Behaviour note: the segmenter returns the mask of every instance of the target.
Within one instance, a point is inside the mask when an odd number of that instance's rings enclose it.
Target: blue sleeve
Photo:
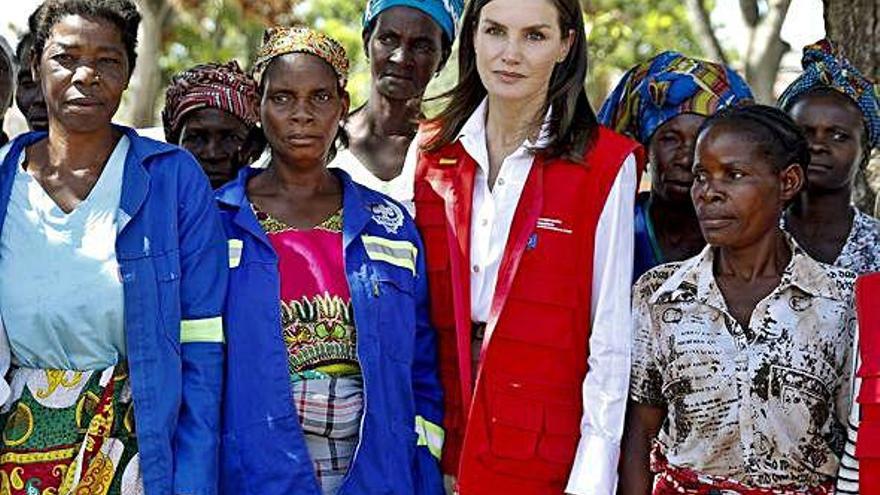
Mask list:
[[[427,495],[444,495],[444,490],[440,462],[444,433],[442,428],[443,422],[443,395],[438,373],[438,354],[436,333],[430,322],[428,286],[424,248],[418,234],[413,234],[418,248],[415,285],[416,311],[416,336],[412,371],[413,389],[415,397],[416,425],[418,440],[415,479],[416,493]]]
[[[179,178],[179,207],[178,214],[181,272],[180,294],[182,319],[181,324],[182,402],[174,438],[174,486],[176,494],[213,495],[217,493],[219,456],[220,413],[224,359],[224,341],[221,315],[225,299],[228,273],[228,253],[227,244],[209,182],[196,163],[191,167],[181,167]]]

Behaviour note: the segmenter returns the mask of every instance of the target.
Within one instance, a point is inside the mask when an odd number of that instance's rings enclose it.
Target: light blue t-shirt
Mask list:
[[[78,370],[100,370],[116,364],[125,354],[123,289],[116,258],[117,214],[120,202],[124,164],[130,143],[124,135],[119,141],[90,193],[72,212],[66,214],[23,167],[24,153],[20,156],[0,242],[0,314],[5,325],[13,358],[20,366],[49,369]]]

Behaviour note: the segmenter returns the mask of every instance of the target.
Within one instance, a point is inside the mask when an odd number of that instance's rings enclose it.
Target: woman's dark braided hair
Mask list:
[[[783,111],[775,107],[754,104],[725,108],[707,119],[699,129],[698,135],[701,135],[710,128],[722,124],[744,135],[745,141],[758,147],[759,152],[773,167],[777,173],[792,164],[799,164],[806,178],[806,171],[811,159],[808,142],[801,128]]]

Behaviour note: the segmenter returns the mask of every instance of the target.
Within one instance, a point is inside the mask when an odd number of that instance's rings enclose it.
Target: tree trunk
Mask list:
[[[847,57],[867,76],[872,78],[876,81],[880,76],[880,0],[823,0],[825,24],[827,36],[837,43]]]
[[[826,32],[829,39],[833,41],[862,73],[876,81],[880,78],[880,0],[823,0]],[[880,187],[880,154],[875,153],[866,171],[860,172],[857,177],[854,192],[854,201],[862,211],[872,213],[876,194]]]
[[[703,0],[686,0],[686,4],[690,18],[694,27],[695,33],[704,52],[709,59],[726,65],[728,62],[724,52],[711,24],[710,16]]]
[[[761,16],[751,15],[758,12],[756,1],[741,0],[740,5],[745,20],[750,29],[748,47],[745,56],[745,75],[758,102],[768,104],[775,104],[775,95],[773,89],[779,69],[782,57],[790,48],[780,37],[781,29],[789,8],[791,0],[768,0],[765,12]]]
[[[154,125],[157,103],[161,90],[161,74],[157,63],[163,51],[163,35],[172,18],[173,8],[167,0],[137,0],[138,6],[142,16],[138,48],[138,61],[132,76],[128,97],[128,114],[126,119],[133,127],[148,127]]]

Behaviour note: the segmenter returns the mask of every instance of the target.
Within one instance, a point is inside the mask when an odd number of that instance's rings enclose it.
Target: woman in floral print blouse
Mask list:
[[[805,136],[781,110],[758,105],[725,110],[707,120],[698,136],[694,166],[695,182],[691,194],[708,247],[699,255],[683,262],[662,265],[646,273],[634,286],[635,336],[630,401],[624,445],[621,492],[627,494],[670,493],[831,494],[845,438],[844,424],[849,411],[854,323],[852,296],[854,273],[813,260],[778,225],[783,208],[799,194],[810,158]],[[653,467],[648,465],[653,443]]]

